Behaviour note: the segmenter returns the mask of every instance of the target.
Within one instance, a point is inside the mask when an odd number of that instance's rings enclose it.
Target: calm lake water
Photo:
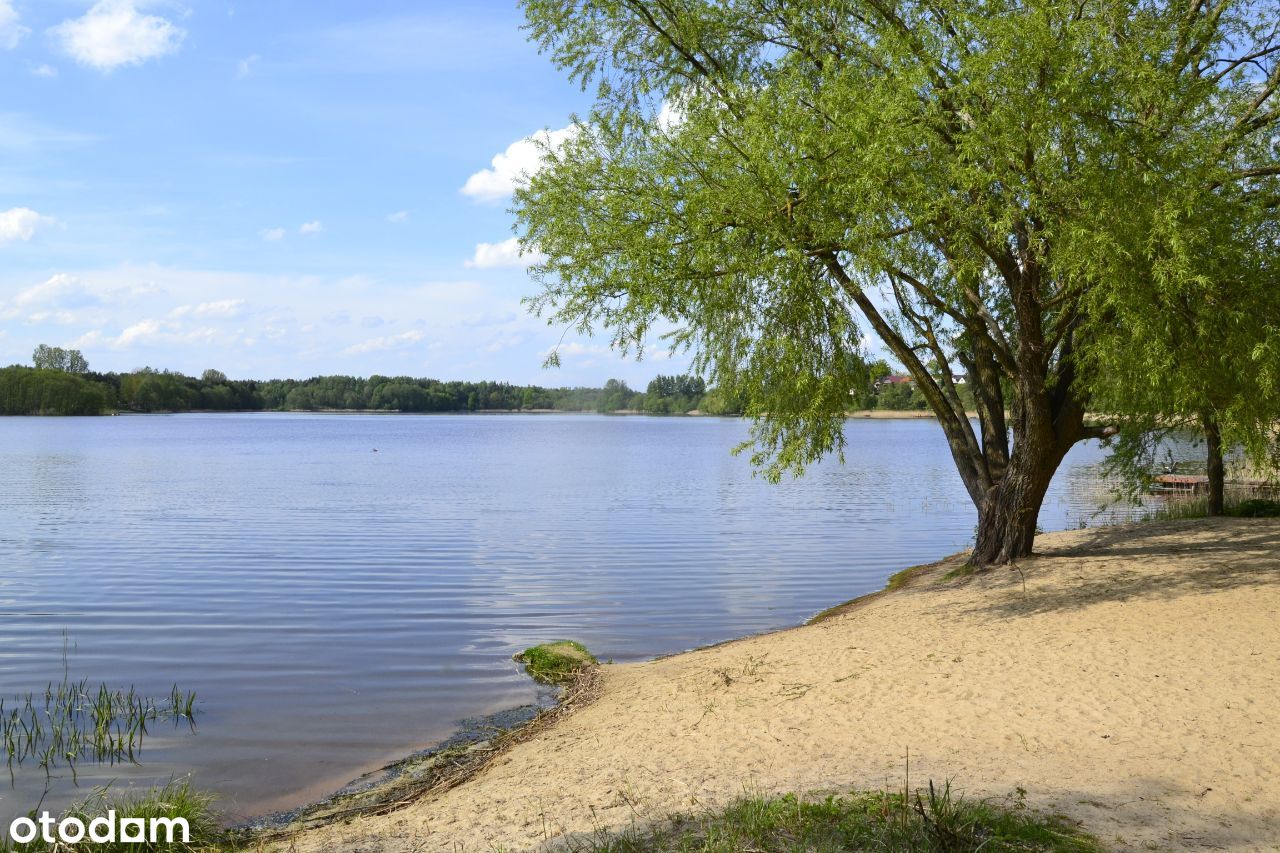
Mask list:
[[[0,420],[0,697],[37,689],[62,678],[65,635],[69,675],[165,696],[174,683],[200,695],[197,732],[161,724],[145,742],[140,767],[79,765],[79,788],[59,770],[43,807],[58,808],[101,783],[144,784],[191,772],[197,785],[221,793],[225,810],[242,817],[294,806],[329,793],[362,772],[449,736],[461,719],[535,701],[537,690],[509,658],[526,645],[562,637],[580,639],[604,659],[637,660],[801,621],[820,609],[882,586],[890,572],[956,552],[970,543],[976,519],[934,421],[850,420],[846,463],[825,461],[800,480],[770,486],[729,450],[747,436],[747,424],[730,419],[563,416],[400,416],[255,414]],[[1098,522],[1097,447],[1081,444],[1058,473],[1040,520],[1047,531]],[[23,767],[0,794],[3,821],[35,807],[47,785],[44,770]]]

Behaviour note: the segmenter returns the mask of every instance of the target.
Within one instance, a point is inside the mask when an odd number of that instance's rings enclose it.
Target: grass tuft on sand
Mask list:
[[[514,660],[524,665],[527,673],[537,681],[549,684],[561,684],[571,681],[583,670],[598,663],[597,659],[579,642],[568,640],[559,640],[528,648],[514,656]]]
[[[931,782],[928,789],[913,794],[874,792],[807,800],[790,794],[772,798],[743,798],[723,810],[696,816],[680,816],[659,827],[634,829],[618,834],[602,833],[588,841],[568,844],[571,850],[595,853],[736,853],[740,851],[811,851],[817,853],[856,850],[907,851],[936,851],[940,853],[968,853],[972,851],[1058,851],[1062,853],[1092,853],[1105,848],[1063,818],[1042,816],[1027,810],[1020,796],[999,804],[968,801],[952,793],[949,783],[938,789]]]
[[[82,841],[71,843],[56,841],[51,844],[39,838],[29,843],[0,842],[0,850],[4,853],[127,853],[139,853],[143,851],[164,851],[168,853],[203,853],[207,851],[228,851],[234,849],[221,826],[219,816],[212,806],[213,796],[196,790],[185,780],[178,780],[156,788],[113,796],[108,786],[97,789],[83,802],[67,810],[61,818],[74,817],[84,824],[113,812],[118,827],[123,819],[140,818],[148,828],[153,818],[186,819],[189,827],[188,841],[182,843],[180,833],[175,833],[173,843],[168,843],[162,830],[156,843],[118,840],[114,842],[96,842],[86,837]],[[117,839],[122,834],[118,828]]]

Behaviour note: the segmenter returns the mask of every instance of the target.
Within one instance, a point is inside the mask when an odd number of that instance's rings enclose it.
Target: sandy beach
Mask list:
[[[1029,806],[1066,814],[1115,849],[1280,849],[1280,521],[1226,519],[1171,522],[1040,536],[1037,556],[1012,569],[944,581],[956,559],[917,574],[907,586],[847,608],[817,623],[641,664],[602,666],[599,698],[508,750],[468,783],[385,816],[358,819],[301,834],[285,847],[308,851],[531,850],[592,833],[724,804],[743,794],[902,788],[908,750],[912,786],[949,779],[966,796],[1003,798],[1023,789]]]

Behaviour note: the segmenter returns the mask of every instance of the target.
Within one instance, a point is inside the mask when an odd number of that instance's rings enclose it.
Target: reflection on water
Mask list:
[[[193,771],[196,785],[223,793],[225,808],[242,815],[288,807],[329,792],[365,769],[445,737],[458,719],[532,701],[537,694],[509,657],[528,644],[563,637],[579,638],[604,659],[640,659],[797,622],[837,601],[879,588],[891,572],[963,549],[972,541],[975,518],[935,423],[926,420],[849,422],[846,464],[825,461],[800,480],[769,486],[729,451],[747,435],[737,420],[574,416],[384,416],[256,414],[0,421],[0,696],[40,689],[62,674],[63,631],[71,637],[70,676],[164,696],[174,683],[201,696],[199,730],[159,729],[146,739],[141,768],[80,767],[78,792],[68,777],[57,779],[45,807],[57,807],[105,780],[144,782]],[[1084,444],[1072,452],[1050,491],[1040,522],[1047,531],[1097,521],[1099,449]],[[0,818],[33,808],[45,789],[44,772],[19,772],[15,788],[0,790]]]

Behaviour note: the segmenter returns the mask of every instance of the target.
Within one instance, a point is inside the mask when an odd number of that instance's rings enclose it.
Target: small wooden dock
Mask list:
[[[1162,474],[1153,478],[1151,489],[1152,493],[1202,494],[1208,492],[1208,475],[1174,474]]]
[[[1207,475],[1169,473],[1157,475],[1153,478],[1150,490],[1151,494],[1192,495],[1208,494],[1208,479]],[[1262,496],[1269,496],[1280,490],[1276,483],[1263,480],[1245,479],[1227,479],[1224,485],[1231,492]]]

